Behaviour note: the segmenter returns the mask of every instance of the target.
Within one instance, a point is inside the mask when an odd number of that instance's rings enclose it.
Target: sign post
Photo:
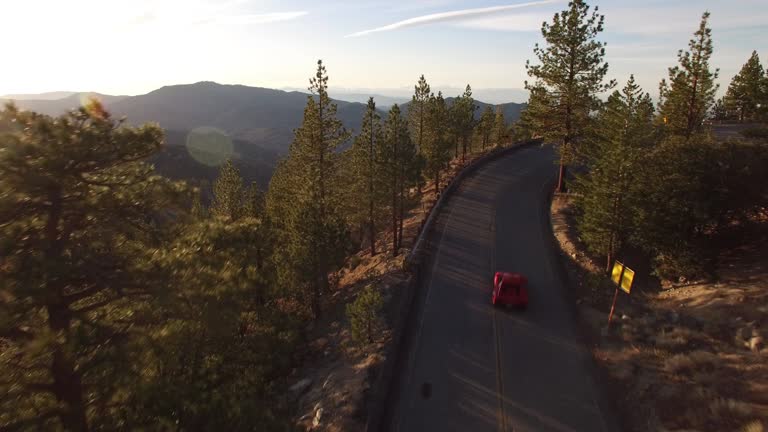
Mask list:
[[[634,271],[627,267],[616,259],[611,274],[611,280],[616,284],[616,288],[613,299],[608,319],[608,327],[610,327],[618,295],[620,289],[630,295],[630,293],[634,276]]]

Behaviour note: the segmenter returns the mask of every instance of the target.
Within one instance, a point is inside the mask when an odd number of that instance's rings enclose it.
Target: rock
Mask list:
[[[763,348],[764,344],[763,338],[759,336],[753,336],[749,341],[749,346],[750,350],[754,352],[758,352]]]
[[[312,382],[312,378],[306,378],[299,381],[293,385],[289,389],[290,393],[293,395],[294,399],[297,398],[307,391]]]
[[[320,403],[318,403],[315,408],[315,415],[312,423],[314,428],[317,428],[320,424],[323,412],[323,408],[322,408]]]
[[[624,314],[621,316],[621,320],[623,321],[627,321],[631,319],[630,318],[628,315]]]

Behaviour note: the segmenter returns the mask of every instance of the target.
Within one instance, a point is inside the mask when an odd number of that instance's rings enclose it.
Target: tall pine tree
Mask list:
[[[457,131],[458,138],[461,143],[462,149],[462,160],[466,160],[467,151],[471,136],[475,126],[475,112],[477,108],[474,102],[470,85],[468,83],[463,94],[454,100],[454,116],[453,120]]]
[[[483,151],[488,147],[493,133],[495,121],[495,117],[492,106],[488,105],[483,112],[477,126],[478,126],[478,130],[479,136],[481,143],[481,147]]]
[[[231,160],[227,160],[222,166],[218,177],[213,184],[213,192],[214,196],[211,210],[214,215],[232,220],[238,219],[241,213],[243,205],[243,182],[238,170],[234,166]]]
[[[349,160],[352,179],[349,186],[351,193],[348,204],[354,207],[352,221],[364,224],[371,243],[370,250],[372,256],[376,254],[376,234],[382,208],[386,206],[386,198],[381,191],[380,166],[377,156],[383,137],[380,119],[372,96],[363,115],[362,124],[360,133],[355,139],[351,148]]]
[[[402,221],[404,213],[405,201],[407,197],[407,188],[413,185],[419,174],[418,169],[419,165],[416,148],[410,138],[407,121],[403,119],[399,106],[396,104],[391,107],[384,129],[384,139],[379,149],[379,158],[381,162],[383,186],[391,201],[390,205],[392,230],[392,256],[397,256],[402,243]]]
[[[159,150],[164,136],[158,126],[127,127],[111,118],[98,102],[93,101],[81,108],[54,119],[10,106],[0,112],[0,123],[10,126],[0,133],[0,315],[0,336],[3,340],[0,358],[0,424],[4,428],[86,431],[92,428],[119,429],[117,418],[121,415],[141,367],[156,297],[168,291],[163,282],[169,275],[157,267],[152,252],[175,236],[168,220],[168,214],[182,215],[190,198],[184,186],[159,177],[145,161]]]
[[[577,177],[576,188],[579,192],[577,206],[581,209],[578,224],[579,232],[591,251],[606,257],[606,265],[608,270],[616,254],[631,234],[630,201],[625,199],[637,191],[633,187],[635,174],[642,168],[639,161],[642,155],[653,143],[653,104],[648,93],[643,93],[632,75],[621,92],[616,91],[611,95],[598,116],[594,138],[583,143],[581,150],[584,161],[589,168],[588,173]]]
[[[714,103],[714,97],[718,87],[715,83],[719,71],[710,71],[709,60],[713,51],[711,31],[708,25],[709,12],[705,12],[702,16],[699,28],[694,34],[694,38],[689,41],[689,51],[679,50],[678,55],[679,66],[669,68],[669,81],[662,81],[660,88],[659,114],[666,134],[671,137],[679,137],[688,141],[692,136],[705,132],[704,121]]]
[[[431,95],[428,104],[426,127],[427,132],[422,154],[425,160],[425,175],[429,178],[434,180],[436,194],[439,190],[440,174],[445,166],[450,160],[450,153],[448,133],[449,110],[440,91],[437,96]]]
[[[495,116],[494,120],[493,131],[493,138],[495,143],[497,147],[501,147],[505,145],[507,138],[507,129],[506,122],[503,111],[501,107],[497,107]]]
[[[751,56],[747,62],[743,65],[739,73],[732,80],[725,95],[725,103],[729,109],[736,112],[739,121],[753,120],[757,117],[758,109],[764,101],[765,96],[763,86],[765,78],[765,72],[760,62],[757,51],[753,51]]]
[[[533,51],[540,64],[534,65],[526,63],[527,73],[536,81],[532,83],[526,82],[526,87],[533,95],[533,89],[546,91],[547,97],[540,100],[547,103],[531,113],[536,116],[536,123],[550,122],[551,126],[540,131],[546,140],[560,144],[560,167],[557,191],[566,192],[567,165],[572,162],[573,149],[579,142],[592,122],[591,114],[599,105],[598,94],[611,88],[616,84],[612,81],[603,83],[608,70],[608,64],[604,62],[605,44],[596,40],[597,35],[603,31],[604,16],[598,14],[597,6],[590,14],[590,8],[584,0],[574,0],[569,3],[568,9],[554,15],[552,23],[543,23],[541,31],[547,45],[544,49],[537,44]]]
[[[317,73],[310,81],[309,90],[313,93],[308,98],[302,124],[295,132],[295,138],[289,149],[288,158],[279,164],[270,183],[267,201],[270,218],[278,227],[281,254],[279,276],[281,285],[301,291],[310,289],[313,314],[317,318],[321,314],[321,296],[329,290],[329,273],[338,269],[342,264],[348,250],[348,230],[340,209],[341,205],[343,182],[337,149],[350,136],[336,116],[337,107],[327,95],[328,77],[322,61],[318,61]]]

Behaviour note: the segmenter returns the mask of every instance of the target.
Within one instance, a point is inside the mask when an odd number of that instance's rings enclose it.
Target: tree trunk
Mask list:
[[[46,306],[48,317],[48,326],[53,334],[65,340],[60,344],[57,340],[54,350],[50,370],[53,379],[52,390],[57,400],[64,405],[60,418],[64,429],[71,431],[87,432],[89,428],[86,413],[86,407],[83,397],[83,389],[80,371],[76,371],[74,355],[69,347],[71,313],[64,297],[63,288],[55,275],[48,274],[46,270],[45,282],[48,299]],[[63,211],[62,190],[57,187],[53,187],[49,190],[48,197],[50,204],[45,230],[46,243],[48,244],[45,254],[46,262],[52,263],[60,262],[65,239],[59,229]]]
[[[373,179],[374,173],[373,165],[374,153],[374,131],[375,127],[373,122],[374,118],[374,113],[372,110],[371,115],[371,137],[369,151],[369,171],[368,175],[369,179],[369,220],[370,240],[371,244],[370,249],[371,256],[376,256],[376,241],[375,234],[374,211]]]
[[[558,184],[556,190],[560,193],[567,193],[566,179],[567,171],[567,167],[564,163],[562,155],[560,163],[559,168]]]
[[[398,239],[397,209],[397,189],[396,182],[393,182],[392,221],[392,229],[393,241],[392,245],[393,249],[392,252],[394,258],[398,255]]]
[[[403,230],[404,216],[404,211],[405,191],[404,182],[401,182],[400,189],[399,215],[400,213],[399,219],[399,223],[398,246],[402,247]]]

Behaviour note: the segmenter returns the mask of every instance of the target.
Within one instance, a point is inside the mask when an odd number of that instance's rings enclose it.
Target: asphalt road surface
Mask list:
[[[406,369],[401,371],[400,388],[390,428],[397,431],[572,431],[597,432],[617,430],[611,415],[601,408],[599,389],[593,379],[592,359],[577,337],[571,310],[566,301],[548,229],[547,188],[553,187],[556,170],[553,148],[533,146],[509,154],[486,165],[465,179],[438,219],[430,273]],[[492,274],[496,271],[520,271],[529,278],[530,303],[526,311],[496,309],[491,304]]]

